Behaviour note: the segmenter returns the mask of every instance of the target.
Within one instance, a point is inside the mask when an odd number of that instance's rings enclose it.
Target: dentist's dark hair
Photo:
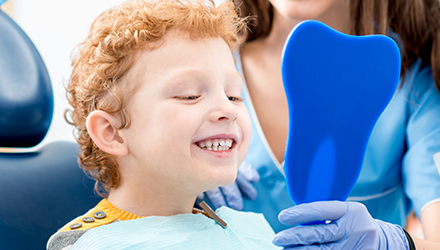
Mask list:
[[[351,34],[356,35],[383,34],[388,34],[392,31],[399,35],[401,41],[403,46],[402,54],[401,73],[403,77],[411,65],[419,58],[427,65],[431,66],[433,75],[437,87],[440,91],[440,0],[350,0]],[[273,7],[268,0],[234,0],[241,16],[251,16],[254,18],[249,21],[247,29],[243,30],[245,42],[249,42],[261,38],[267,37],[271,31],[273,20]]]

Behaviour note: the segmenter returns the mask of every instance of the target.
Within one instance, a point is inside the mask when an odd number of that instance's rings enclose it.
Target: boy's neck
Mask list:
[[[146,189],[141,190],[131,187],[118,186],[120,187],[111,190],[108,197],[108,201],[116,207],[120,209],[139,216],[168,216],[185,213],[191,213],[197,196],[175,196],[175,192],[168,192],[165,190],[156,190],[150,187],[146,191]]]

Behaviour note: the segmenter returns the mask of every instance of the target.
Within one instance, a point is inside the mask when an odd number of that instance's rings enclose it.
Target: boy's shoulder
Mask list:
[[[47,250],[66,250],[70,249],[77,240],[85,233],[90,229],[100,226],[108,224],[121,219],[121,213],[118,213],[110,203],[104,198],[102,201],[83,215],[76,218],[64,226],[58,231],[53,235],[49,238],[47,245]]]

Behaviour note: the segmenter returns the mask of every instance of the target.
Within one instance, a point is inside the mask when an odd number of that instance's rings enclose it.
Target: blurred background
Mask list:
[[[69,1],[49,0],[43,0],[39,1],[31,0],[7,0],[0,8],[8,14],[24,31],[30,38],[40,53],[45,63],[51,78],[54,94],[54,113],[51,126],[48,133],[42,143],[37,146],[38,148],[52,141],[67,140],[74,141],[71,126],[66,123],[63,116],[64,111],[69,107],[66,97],[65,86],[70,75],[71,68],[70,65],[73,49],[86,38],[88,30],[95,17],[105,10],[124,1],[122,0],[94,0],[90,1],[84,0]]]
[[[0,8],[4,11],[19,25],[30,38],[40,53],[47,67],[52,83],[54,95],[54,113],[51,126],[48,133],[42,143],[41,143],[31,150],[41,147],[53,141],[58,141],[63,140],[74,141],[73,132],[72,127],[66,123],[63,115],[65,110],[69,107],[66,96],[65,86],[70,75],[71,68],[70,64],[72,57],[72,52],[75,47],[84,40],[87,35],[90,25],[97,16],[105,10],[124,1],[125,0],[78,0],[74,1],[42,0],[38,1],[32,0],[8,0]],[[407,229],[415,235],[422,237],[421,227],[413,213],[409,217]],[[217,4],[222,0],[216,0]]]

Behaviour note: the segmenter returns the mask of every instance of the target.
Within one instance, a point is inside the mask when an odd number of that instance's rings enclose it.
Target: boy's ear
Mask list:
[[[119,131],[115,126],[119,121],[115,117],[108,113],[100,110],[95,110],[88,115],[86,122],[86,127],[90,136],[97,146],[103,151],[116,156],[125,156],[128,152],[128,148],[124,140]]]

